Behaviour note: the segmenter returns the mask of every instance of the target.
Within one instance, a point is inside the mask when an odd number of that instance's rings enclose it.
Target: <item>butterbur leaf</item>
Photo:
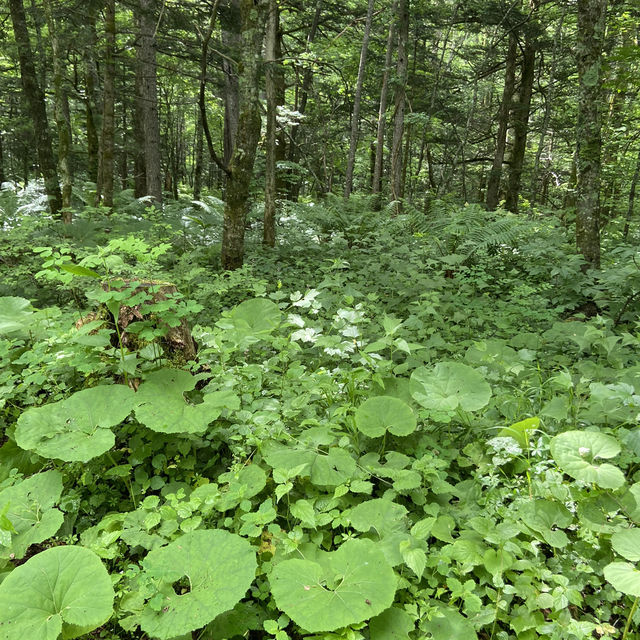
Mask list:
[[[76,546],[60,546],[41,552],[13,570],[0,585],[0,639],[5,640],[57,640],[61,634],[64,640],[81,636],[104,624],[112,616],[114,592],[109,575],[99,558],[89,549]]]
[[[64,400],[27,410],[19,417],[15,434],[17,444],[24,449],[34,451],[43,457],[60,459],[69,462],[75,461],[86,462],[104,453],[112,447],[115,441],[111,428],[124,420],[133,408],[134,391],[123,385],[102,385],[80,391]]]
[[[6,296],[0,298],[0,335],[12,333],[23,330],[29,323],[32,314],[30,301],[20,297]]]
[[[361,432],[370,437],[378,437],[384,435],[387,431],[397,436],[405,436],[411,434],[416,428],[416,419],[410,406],[398,398],[387,396],[380,396],[367,399],[357,410],[355,414],[355,422],[357,427]]]
[[[386,499],[373,499],[361,503],[354,507],[349,513],[348,518],[351,525],[354,529],[363,532],[368,532],[373,528],[380,537],[401,531],[405,531],[406,527],[404,523],[404,519],[407,513],[407,509],[403,506]]]
[[[551,454],[558,465],[565,473],[584,483],[593,483],[605,489],[618,489],[624,485],[625,479],[621,470],[616,466],[606,463],[601,463],[600,460],[614,458],[620,451],[620,446],[617,440],[611,436],[597,432],[589,431],[567,431],[556,436],[551,440],[550,447]]]
[[[476,411],[487,405],[492,394],[491,388],[478,371],[464,364],[456,362],[440,362],[432,368],[420,367],[413,372],[410,381],[411,396],[426,409],[439,412],[451,412],[459,408],[465,411]]]
[[[376,617],[371,619],[369,626],[370,636],[371,640],[408,640],[410,632],[414,630],[415,625],[410,615],[403,610],[395,607],[391,607]]]
[[[186,534],[166,546],[151,550],[142,563],[145,574],[157,583],[158,594],[148,601],[140,616],[140,628],[153,638],[168,640],[205,626],[217,616],[233,608],[244,596],[255,576],[256,564],[255,552],[248,541],[235,534],[221,530],[197,530]],[[177,594],[173,584],[184,579],[185,593]]]
[[[184,393],[194,389],[198,379],[187,371],[176,369],[165,368],[149,374],[140,386],[136,395],[136,403],[135,414],[137,419],[151,430],[163,433],[203,433],[211,422],[218,418],[225,408],[233,409],[239,407],[238,397],[231,391],[218,391],[206,394],[200,404],[194,405],[187,402]]]
[[[247,346],[267,337],[281,323],[282,313],[275,303],[265,298],[255,298],[241,303],[228,312],[215,325],[224,330],[224,339],[234,342],[238,346]]]
[[[442,605],[438,605],[437,611],[431,615],[430,619],[421,624],[421,628],[430,633],[434,640],[451,640],[461,638],[468,640],[477,640],[477,635],[471,622],[459,613],[456,609]]]
[[[55,471],[48,471],[33,476],[0,492],[0,528],[11,534],[6,544],[0,542],[0,559],[12,556],[16,559],[23,558],[29,546],[43,541],[53,536],[59,529],[64,520],[62,512],[55,508],[63,489],[61,473]]]
[[[605,579],[617,590],[627,595],[636,597],[640,597],[640,571],[633,565],[628,562],[616,562],[611,563],[605,567],[603,571]]]
[[[636,562],[640,561],[640,529],[636,528],[616,532],[612,535],[611,540],[612,546],[615,551],[626,559],[632,562]]]
[[[375,544],[369,540],[349,539],[336,551],[328,553],[320,552],[316,561],[296,559],[282,561],[274,567],[269,577],[274,598],[277,606],[298,625],[309,632],[319,632],[332,631],[341,627],[361,622],[379,614],[392,604],[396,588],[396,580],[393,570]]]

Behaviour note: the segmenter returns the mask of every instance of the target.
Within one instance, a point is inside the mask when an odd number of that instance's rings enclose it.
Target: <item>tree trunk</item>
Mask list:
[[[513,116],[514,137],[511,158],[508,187],[505,206],[507,210],[517,214],[518,202],[521,186],[521,179],[525,157],[532,93],[535,73],[536,43],[532,38],[526,37],[524,46],[521,70],[520,90],[517,103],[513,107]]]
[[[98,111],[96,95],[96,88],[98,75],[95,58],[97,41],[96,30],[96,11],[90,3],[87,8],[88,17],[87,34],[87,45],[84,51],[85,109],[87,144],[87,173],[90,181],[97,183],[98,177],[99,153],[100,149],[99,144],[98,127],[96,123],[96,115]]]
[[[138,97],[141,105],[142,127],[144,134],[144,151],[146,186],[146,195],[152,196],[156,204],[162,205],[162,178],[160,129],[158,109],[157,83],[156,44],[156,27],[155,14],[156,0],[139,0],[137,16],[139,28],[139,35],[136,53],[136,63],[139,69],[139,85],[140,93]]]
[[[409,0],[399,0],[398,7],[398,27],[397,64],[396,68],[397,78],[397,84],[395,94],[395,108],[391,160],[392,186],[391,195],[393,201],[400,203],[403,197],[403,144],[404,120],[406,89],[408,66],[408,58],[406,50],[408,38],[409,22]],[[401,212],[401,204],[396,204],[395,209],[396,214]]]
[[[200,200],[203,180],[204,146],[204,142],[202,122],[200,111],[198,109],[196,121],[195,150],[193,188],[193,200]]]
[[[382,178],[384,151],[384,143],[388,94],[389,78],[391,68],[393,48],[393,43],[395,36],[395,19],[391,19],[389,28],[386,45],[385,59],[380,98],[378,115],[374,171],[373,170],[372,191],[374,195],[380,193],[382,186]],[[395,0],[391,9],[391,15],[396,17],[398,0]]]
[[[601,135],[601,123],[600,104],[602,97],[602,52],[606,22],[607,8],[607,0],[578,0],[578,35],[576,53],[579,83],[578,104],[576,161],[577,177],[576,236],[577,247],[584,257],[586,262],[585,268],[600,268],[600,219]]]
[[[275,247],[276,191],[276,153],[277,141],[276,137],[277,119],[277,110],[276,65],[280,63],[276,58],[276,54],[279,24],[279,14],[277,0],[268,0],[268,16],[265,43],[265,70],[267,113],[265,151],[266,158],[265,175],[265,195],[263,225],[263,245]]]
[[[624,241],[627,241],[631,222],[633,215],[636,192],[637,184],[640,178],[640,150],[637,156],[635,169],[630,188],[628,200],[628,204],[624,228],[623,235]]]
[[[58,34],[50,0],[45,0],[44,7],[52,50],[53,58],[53,74],[55,103],[54,110],[58,136],[58,168],[62,183],[62,215],[65,223],[70,223],[72,218],[71,205],[72,188],[73,182],[71,164],[72,134],[69,115],[65,67],[61,55]]]
[[[223,138],[223,162],[226,167],[230,165],[236,142],[239,114],[239,74],[236,62],[240,60],[243,54],[242,18],[240,14],[240,3],[236,0],[230,0],[228,7],[221,11],[222,33],[222,40],[226,56],[222,62],[224,77],[224,115]]]
[[[4,168],[4,158],[3,147],[2,134],[0,131],[0,189],[2,188],[2,184],[6,181],[6,176]]]
[[[47,118],[44,94],[38,83],[35,68],[26,21],[26,17],[22,0],[9,0],[9,5],[14,34],[18,50],[22,87],[34,130],[39,167],[44,179],[45,188],[52,217],[64,219],[62,215],[62,197],[60,189]]]
[[[115,14],[115,0],[106,0],[104,15],[105,23],[105,42],[103,94],[103,115],[97,200],[110,210],[113,206],[114,174],[115,104],[115,49],[116,37]]]
[[[352,115],[350,141],[344,191],[344,197],[348,199],[353,189],[353,176],[357,147],[360,119],[360,108],[365,71],[371,28],[372,19],[374,7],[374,0],[368,0],[368,5],[361,49],[358,74],[357,78]]]
[[[268,0],[232,0],[232,4],[239,17],[241,46],[238,61],[238,99],[239,106],[237,134],[229,168],[226,191],[221,260],[223,269],[233,270],[243,265],[245,220],[256,150],[260,138],[261,122],[259,91],[259,75],[262,46],[265,30],[265,15]]]
[[[515,33],[510,33],[506,62],[504,86],[500,108],[498,115],[498,129],[496,137],[496,150],[488,182],[486,196],[486,207],[490,210],[495,210],[499,201],[499,191],[505,152],[509,116],[512,98],[514,92],[517,49],[517,39]]]
[[[298,94],[299,97],[298,102],[295,106],[298,113],[304,116],[312,83],[313,75],[313,68],[307,67],[304,71],[301,85]],[[320,20],[323,4],[323,0],[317,0],[313,20],[306,41],[306,53],[315,40]],[[297,163],[301,155],[299,147],[298,135],[300,127],[293,125],[290,136],[290,150],[288,160],[292,163]],[[297,201],[300,189],[300,181],[296,179],[289,182],[288,199],[292,201]]]

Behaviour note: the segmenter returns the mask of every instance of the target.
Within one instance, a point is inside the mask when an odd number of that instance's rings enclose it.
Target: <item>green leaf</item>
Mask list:
[[[410,615],[403,610],[395,607],[391,607],[379,615],[371,619],[369,624],[370,640],[408,640],[410,632],[414,630],[414,622]]]
[[[282,313],[275,303],[265,298],[255,298],[241,303],[228,312],[215,325],[224,330],[224,338],[239,345],[249,345],[267,337],[281,323]]]
[[[0,298],[0,335],[23,330],[29,324],[32,314],[30,301],[20,297],[5,296]]]
[[[80,391],[64,400],[28,410],[22,414],[18,420],[15,435],[17,444],[24,449],[34,451],[43,457],[60,459],[68,462],[75,461],[86,462],[104,453],[114,445],[115,438],[110,428],[122,422],[130,413],[134,404],[134,391],[123,385],[102,385]]]
[[[269,577],[276,605],[302,628],[310,632],[330,631],[352,624],[361,622],[379,614],[392,604],[396,588],[396,580],[393,570],[375,544],[369,540],[349,539],[335,552],[318,554],[318,562],[296,559],[283,561],[275,566]]]
[[[89,632],[105,623],[112,615],[114,594],[110,578],[100,559],[89,549],[76,546],[59,546],[39,553],[12,571],[0,585],[0,637],[4,640],[58,640],[61,633],[64,639],[72,639]]]
[[[611,436],[597,432],[589,431],[567,431],[556,436],[551,440],[550,447],[551,453],[558,466],[567,474],[584,483],[594,483],[604,489],[617,489],[625,484],[625,476],[619,468],[607,463],[602,464],[598,460],[614,458],[620,451],[620,446],[616,439]]]
[[[231,391],[218,391],[204,395],[203,402],[197,405],[189,404],[183,393],[194,389],[198,379],[187,371],[176,369],[165,368],[149,374],[140,386],[136,395],[135,415],[138,420],[153,431],[164,433],[190,433],[197,434],[205,432],[209,424],[218,418],[225,408],[237,409],[239,405],[238,397]]]
[[[636,562],[640,561],[640,529],[636,528],[616,532],[612,535],[611,540],[612,546],[615,551],[629,561]]]
[[[356,426],[361,432],[370,437],[378,437],[384,435],[387,431],[397,436],[407,436],[415,431],[417,423],[411,407],[401,400],[390,396],[379,396],[367,399],[357,410],[355,414],[355,420]]]
[[[411,396],[420,404],[428,410],[443,412],[452,412],[459,408],[465,411],[476,411],[487,405],[491,396],[491,388],[480,373],[468,366],[457,362],[440,362],[432,368],[420,367],[413,372],[410,381]]]
[[[540,425],[540,419],[537,417],[533,417],[515,423],[499,431],[498,437],[511,437],[525,450],[529,448],[530,434],[539,429]]]
[[[64,264],[60,265],[60,269],[73,275],[90,277],[96,279],[102,278],[102,276],[96,272],[88,268],[79,265],[73,264]]]
[[[157,600],[153,598],[145,605],[140,618],[140,628],[153,638],[167,640],[205,626],[220,614],[233,608],[244,596],[253,581],[257,564],[254,550],[246,539],[223,530],[197,530],[186,534],[164,547],[153,549],[142,562],[144,573],[156,582],[158,591]],[[172,585],[185,577],[188,592],[178,595]]]
[[[629,563],[616,561],[611,563],[605,567],[603,571],[605,579],[617,590],[627,595],[636,597],[640,597],[640,571],[633,565]]]
[[[363,532],[369,532],[373,528],[380,537],[401,531],[405,531],[404,520],[408,511],[405,507],[390,500],[389,499],[374,499],[363,502],[351,509],[348,515],[348,519],[352,527],[357,530]]]
[[[477,640],[477,635],[470,621],[460,614],[456,609],[439,604],[437,609],[430,619],[421,624],[421,629],[431,634],[434,640],[451,640],[461,638],[468,640]]]
[[[0,492],[0,514],[10,522],[11,527],[1,527],[13,532],[9,544],[0,544],[0,558],[23,558],[29,546],[43,541],[53,536],[59,530],[64,518],[62,512],[54,507],[59,501],[63,486],[61,473],[52,470],[35,475]]]
[[[546,543],[554,547],[560,548],[564,547],[568,544],[569,540],[564,531],[558,530],[568,527],[573,521],[573,517],[569,510],[563,505],[553,501],[541,499],[526,503],[519,509],[519,514],[524,524],[534,531],[540,533]]]

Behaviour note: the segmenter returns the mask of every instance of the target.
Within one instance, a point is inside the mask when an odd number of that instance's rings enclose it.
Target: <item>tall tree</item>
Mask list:
[[[62,214],[62,198],[47,116],[44,93],[38,82],[29,36],[23,2],[22,0],[9,0],[9,5],[14,34],[18,49],[22,87],[25,99],[33,126],[39,167],[44,179],[45,188],[51,213],[55,218],[61,218],[65,223],[70,221]]]
[[[136,12],[139,30],[136,52],[137,75],[139,73],[139,92],[136,96],[139,105],[138,109],[142,122],[142,129],[144,133],[144,151],[146,194],[152,197],[157,205],[162,203],[162,173],[160,127],[158,106],[156,47],[156,0],[139,0]]]
[[[358,72],[351,121],[351,131],[345,182],[344,195],[348,199],[353,189],[353,176],[359,131],[360,119],[360,107],[362,96],[362,89],[364,80],[366,64],[374,6],[374,0],[368,0],[368,5],[362,42]]]
[[[486,203],[487,209],[493,210],[497,207],[499,200],[499,192],[505,153],[507,135],[512,98],[515,88],[515,75],[517,59],[517,36],[512,30],[509,34],[509,41],[506,60],[504,86],[498,116],[498,128],[496,136],[495,152],[487,186]]]
[[[408,61],[407,48],[409,25],[409,0],[399,0],[398,7],[398,24],[397,63],[396,67],[397,79],[395,91],[395,100],[394,123],[391,156],[391,196],[393,201],[401,202],[403,197],[404,179],[403,146],[404,120],[406,96],[406,88],[408,69]],[[395,209],[397,214],[401,209],[401,205],[397,205]]]
[[[602,56],[607,14],[607,0],[578,0],[578,26],[576,54],[579,84],[578,95],[578,111],[576,129],[577,140],[576,153],[577,187],[576,218],[576,240],[578,248],[584,257],[586,267],[600,268],[600,192],[601,170],[601,118],[600,107],[603,81],[602,72]]]
[[[249,195],[257,146],[260,138],[261,125],[260,86],[260,64],[268,0],[231,0],[231,4],[239,19],[241,44],[238,58],[235,63],[238,80],[238,122],[234,145],[228,167],[229,172],[226,187],[221,260],[223,268],[232,270],[242,266],[244,257],[244,242],[246,211]]]

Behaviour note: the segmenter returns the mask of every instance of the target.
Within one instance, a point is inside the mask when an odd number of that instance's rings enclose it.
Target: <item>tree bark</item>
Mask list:
[[[368,5],[362,42],[353,108],[351,123],[350,143],[345,181],[344,197],[348,199],[353,189],[353,176],[358,139],[360,119],[360,109],[362,93],[371,28],[374,5],[374,0],[368,0]]]
[[[265,173],[265,194],[263,224],[263,245],[275,247],[276,191],[276,153],[277,141],[276,137],[277,121],[277,102],[278,98],[275,78],[277,61],[276,54],[279,25],[279,14],[277,0],[268,0],[268,16],[265,43],[265,74],[267,113],[265,151],[266,160]]]
[[[640,150],[637,156],[634,174],[632,180],[629,192],[628,200],[628,204],[623,234],[624,241],[627,241],[631,223],[633,216],[635,200],[637,185],[640,178]]]
[[[193,196],[193,200],[200,200],[203,180],[204,148],[204,142],[202,122],[200,111],[198,110],[196,118],[196,125],[194,161]]]
[[[115,115],[115,50],[116,36],[115,13],[115,0],[106,0],[104,15],[105,25],[105,41],[103,95],[103,115],[99,171],[98,190],[96,196],[97,202],[101,202],[107,208],[112,210],[113,204],[114,180]]]
[[[45,104],[44,94],[37,80],[33,56],[28,33],[24,8],[22,0],[9,0],[9,5],[15,38],[18,49],[21,79],[23,91],[33,126],[39,167],[44,179],[45,188],[52,217],[64,219],[62,215],[62,197],[59,184],[56,163],[54,158]]]
[[[99,152],[100,152],[98,129],[96,122],[96,114],[98,110],[98,102],[96,98],[96,88],[98,75],[95,56],[97,40],[96,31],[96,10],[90,3],[87,8],[88,17],[87,34],[87,45],[84,51],[84,71],[85,97],[85,114],[87,141],[87,173],[90,181],[97,183],[98,179]]]
[[[223,138],[223,162],[226,167],[230,164],[236,142],[240,105],[238,68],[236,63],[241,59],[243,52],[242,17],[240,13],[240,3],[236,0],[230,0],[228,7],[221,11],[222,39],[226,55],[222,62],[224,77],[224,115]]]
[[[386,45],[385,59],[379,105],[376,142],[375,151],[375,160],[372,183],[372,191],[374,195],[380,193],[382,186],[382,178],[384,151],[384,142],[386,122],[386,115],[388,95],[389,77],[391,69],[393,49],[393,43],[395,36],[395,21],[393,18],[390,22]],[[397,8],[398,0],[394,0],[390,15],[395,16],[397,12]]]
[[[246,209],[249,197],[249,192],[257,146],[260,138],[261,122],[259,91],[260,87],[259,76],[262,46],[265,30],[265,16],[268,0],[232,0],[232,4],[239,17],[241,45],[237,62],[238,72],[238,127],[227,179],[221,259],[223,269],[233,270],[242,266],[244,255],[244,240]]]
[[[607,0],[578,0],[578,35],[576,53],[579,83],[578,101],[576,163],[577,177],[576,228],[576,241],[578,249],[585,259],[585,268],[600,268],[600,189],[601,167],[601,121],[600,104],[602,97],[602,54],[607,12]]]
[[[146,195],[151,196],[156,204],[162,205],[162,177],[160,127],[158,110],[155,17],[156,0],[139,0],[137,16],[139,28],[139,35],[136,53],[136,63],[140,72],[139,85],[140,93],[138,97],[141,106],[140,110],[144,135],[144,151],[146,186]]]
[[[513,107],[513,120],[514,136],[511,157],[508,186],[505,205],[507,210],[517,214],[518,202],[521,186],[521,180],[525,156],[534,79],[535,74],[536,42],[532,37],[526,37],[524,46],[521,69],[521,76],[518,100]]]
[[[392,144],[391,163],[392,184],[391,195],[393,201],[401,203],[404,188],[403,179],[404,174],[403,163],[403,141],[406,89],[408,66],[407,46],[409,25],[409,0],[399,0],[398,7],[398,28],[397,61],[396,71],[397,75],[397,84],[395,94],[395,102],[394,125]],[[394,213],[399,214],[402,209],[401,204],[396,204]]]
[[[496,137],[496,150],[488,182],[486,196],[486,207],[490,210],[495,210],[499,201],[499,191],[505,152],[509,117],[515,84],[515,75],[517,51],[517,39],[514,33],[510,33],[505,72],[505,78],[501,104],[498,116],[498,129]]]
[[[69,113],[65,67],[61,58],[61,54],[56,22],[53,15],[51,0],[45,0],[44,7],[53,57],[53,73],[55,105],[54,110],[54,115],[57,127],[58,139],[58,168],[62,183],[62,216],[65,223],[70,223],[72,218],[71,201],[73,181],[71,165],[72,135]]]

